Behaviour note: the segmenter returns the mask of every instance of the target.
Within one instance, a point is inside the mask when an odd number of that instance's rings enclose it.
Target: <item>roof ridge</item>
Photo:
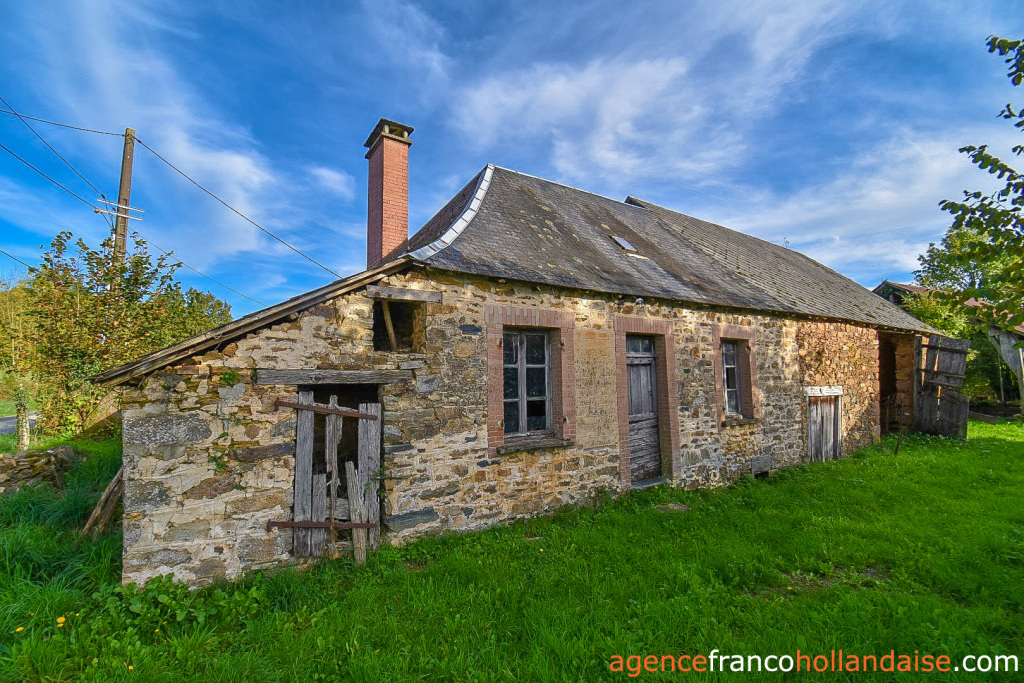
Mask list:
[[[644,210],[648,210],[646,207],[633,204],[628,201],[631,197],[628,194],[626,200],[620,200],[588,190],[528,173],[494,164],[490,164],[495,168],[549,184],[575,191],[580,192],[612,202],[618,205]]]

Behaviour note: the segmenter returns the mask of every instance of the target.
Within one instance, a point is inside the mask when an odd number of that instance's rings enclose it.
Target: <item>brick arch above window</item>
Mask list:
[[[748,326],[713,324],[712,329],[712,339],[714,351],[715,382],[716,400],[720,427],[757,421],[761,417],[755,337],[755,328]],[[740,413],[730,413],[728,407],[725,360],[723,353],[723,341],[736,343],[738,367]]]

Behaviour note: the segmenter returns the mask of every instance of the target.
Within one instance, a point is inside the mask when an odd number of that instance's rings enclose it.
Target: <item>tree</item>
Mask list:
[[[89,379],[102,370],[122,364],[230,320],[230,306],[210,295],[191,289],[185,294],[174,277],[177,265],[163,255],[154,262],[141,238],[132,234],[134,246],[123,262],[114,258],[111,240],[105,241],[100,249],[91,249],[81,238],[72,243],[72,233],[61,231],[44,254],[41,266],[32,269],[27,284],[32,319],[32,365],[43,385],[43,430],[58,433],[74,432],[86,426],[107,393]]]
[[[949,292],[949,297],[964,304],[971,298],[985,299],[993,305],[979,309],[979,313],[991,323],[1007,331],[1024,322],[1024,175],[990,152],[987,145],[970,145],[960,149],[979,168],[1006,182],[1001,189],[988,195],[980,191],[965,191],[963,201],[943,200],[939,207],[953,215],[953,224],[949,232],[968,238],[964,245],[961,267],[969,272],[972,263],[991,263],[1010,257],[1007,266],[989,277],[973,282],[968,280],[966,287]],[[987,42],[990,53],[998,53],[1008,66],[1008,76],[1013,87],[1019,87],[1024,81],[1024,40],[1009,40],[992,35]],[[1024,111],[1007,104],[999,115],[1024,133]],[[1011,151],[1014,156],[1024,155],[1024,145],[1015,145]]]

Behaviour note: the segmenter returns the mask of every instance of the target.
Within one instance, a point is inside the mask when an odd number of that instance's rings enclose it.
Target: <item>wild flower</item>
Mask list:
[[[24,627],[20,626],[19,626],[12,632],[16,633],[20,632],[24,630]]]

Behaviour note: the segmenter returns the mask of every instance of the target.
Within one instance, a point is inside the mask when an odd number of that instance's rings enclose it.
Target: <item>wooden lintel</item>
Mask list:
[[[300,403],[277,400],[274,406],[278,409],[283,408],[292,408],[298,410],[304,410],[322,414],[337,415],[362,419],[377,420],[378,416],[373,414],[360,412],[355,410],[337,407],[327,406],[315,403]]]
[[[256,384],[297,385],[340,384],[384,384],[412,379],[412,373],[408,370],[326,370],[258,369],[254,380]]]
[[[442,299],[442,294],[438,292],[401,288],[367,285],[366,290],[367,296],[373,299],[385,300],[440,303]]]

